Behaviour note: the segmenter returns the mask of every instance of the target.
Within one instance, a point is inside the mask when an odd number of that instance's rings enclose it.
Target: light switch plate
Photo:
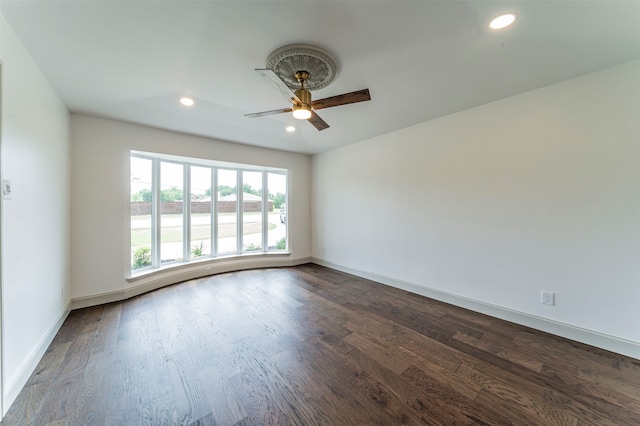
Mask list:
[[[11,181],[7,179],[3,179],[2,182],[2,198],[6,200],[10,200],[11,198]]]

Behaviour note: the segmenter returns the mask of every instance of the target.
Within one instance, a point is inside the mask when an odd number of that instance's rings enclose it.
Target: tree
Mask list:
[[[152,196],[152,192],[147,189],[143,189],[138,192],[134,194],[132,194],[131,199],[132,202],[151,202]]]
[[[225,185],[219,185],[218,190],[219,192],[221,197],[236,193],[236,187],[232,187]]]
[[[257,190],[252,188],[250,184],[246,183],[244,183],[243,186],[243,192],[246,193],[247,193],[260,196],[261,195],[261,191]]]
[[[286,202],[286,195],[282,193],[278,193],[275,195],[269,193],[269,197],[273,202],[274,208],[279,209],[283,208]]]
[[[175,187],[173,187],[169,189],[165,189],[161,191],[161,201],[168,202],[182,201],[183,197],[183,190]]]

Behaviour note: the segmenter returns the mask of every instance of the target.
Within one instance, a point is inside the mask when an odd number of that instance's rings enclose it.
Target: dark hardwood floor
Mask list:
[[[307,265],[293,268],[257,270],[223,274],[179,284],[118,303],[72,311],[37,368],[1,425],[416,425],[420,424],[561,425],[640,425],[640,361],[502,321],[319,266]]]

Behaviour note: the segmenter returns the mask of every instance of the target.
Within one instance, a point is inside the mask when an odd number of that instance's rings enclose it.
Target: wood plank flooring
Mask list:
[[[179,284],[122,302],[72,311],[37,368],[4,419],[1,425],[483,425],[640,425],[640,361],[502,321],[319,266],[310,264],[292,268],[257,270],[223,274]]]

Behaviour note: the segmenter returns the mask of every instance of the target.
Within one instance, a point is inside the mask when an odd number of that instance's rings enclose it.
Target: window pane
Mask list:
[[[268,173],[268,194],[269,204],[268,219],[268,250],[287,250],[287,213],[286,206],[287,178],[285,174]]]
[[[211,207],[212,203],[211,184],[211,168],[205,167],[191,166],[191,249],[191,258],[195,258],[203,256],[210,256],[211,252]]]
[[[184,196],[183,181],[183,165],[169,162],[161,162],[160,167],[160,193],[161,197],[160,204],[161,221],[160,240],[161,245],[160,247],[161,263],[166,263],[175,261],[179,261],[183,259],[183,200]]]
[[[236,206],[237,202],[237,171],[233,170],[219,169],[217,178],[218,190],[217,206],[218,210],[218,227],[217,231],[218,245],[218,254],[237,253],[237,210]]]
[[[262,250],[262,176],[262,172],[255,172],[243,171],[243,251],[255,251]]]
[[[220,164],[209,160],[189,159],[132,151],[130,158],[130,192],[131,268],[133,272],[146,268],[156,268],[168,263],[249,253],[287,250],[287,170],[261,170],[259,166]],[[237,201],[242,198],[242,205]]]
[[[152,160],[135,157],[130,157],[130,191],[131,213],[131,260],[132,270],[143,268],[152,265],[151,237],[152,233],[151,209],[152,189]]]

